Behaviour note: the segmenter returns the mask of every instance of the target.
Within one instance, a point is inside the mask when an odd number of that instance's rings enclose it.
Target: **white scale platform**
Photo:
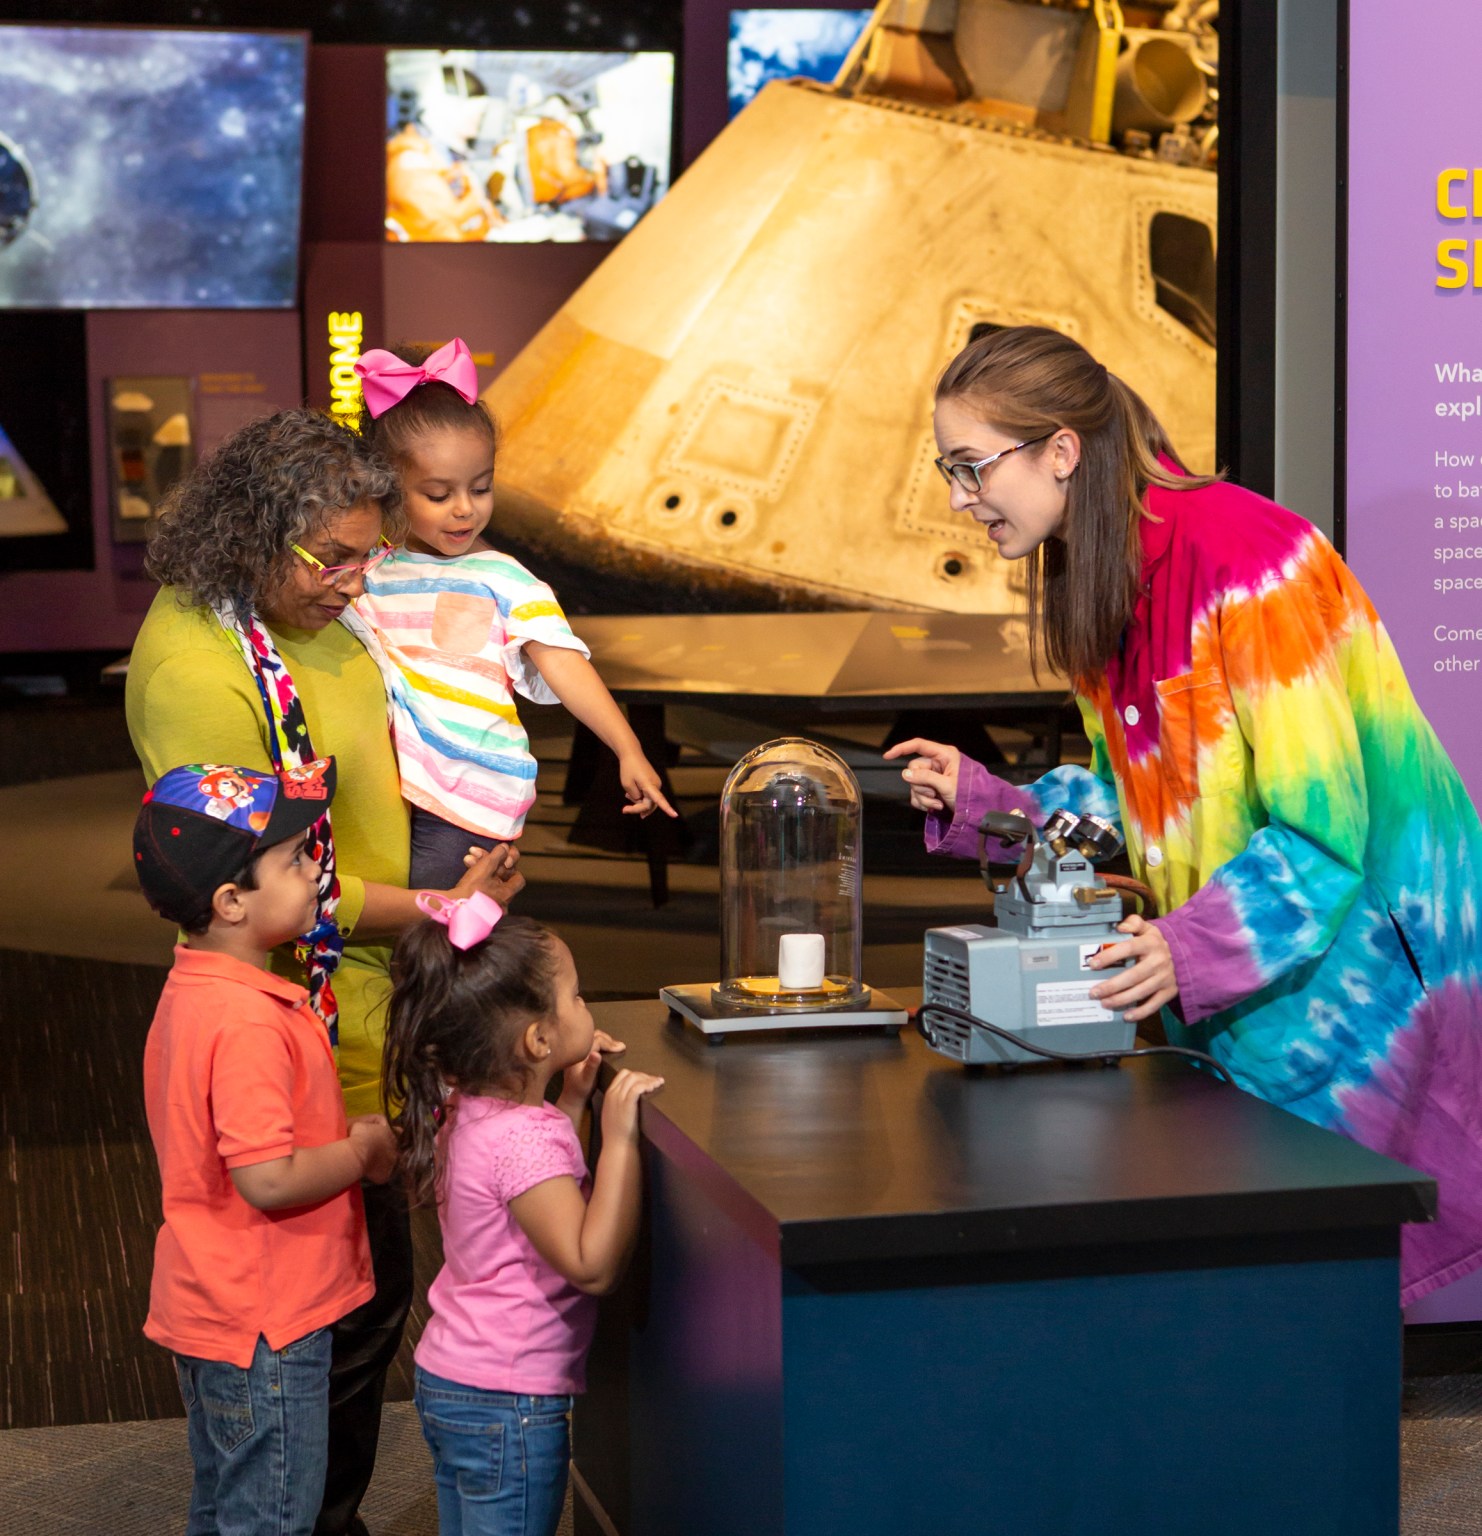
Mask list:
[[[844,1030],[868,1030],[895,1033],[909,1022],[909,1011],[888,994],[872,988],[867,1003],[839,1010],[790,1010],[776,1012],[716,1002],[712,993],[716,983],[671,985],[660,989],[660,999],[673,1011],[711,1040],[718,1041],[730,1035],[787,1032],[829,1033]]]

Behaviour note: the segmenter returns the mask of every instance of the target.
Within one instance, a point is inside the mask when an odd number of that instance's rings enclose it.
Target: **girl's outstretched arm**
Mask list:
[[[678,814],[662,793],[660,776],[646,758],[628,722],[589,660],[578,651],[527,639],[524,649],[539,673],[570,713],[599,737],[618,756],[620,779],[630,804],[625,811],[644,816],[659,808],[673,818]]]
[[[587,1294],[604,1295],[615,1288],[625,1268],[637,1230],[640,1207],[641,1174],[638,1138],[638,1105],[642,1097],[663,1085],[661,1078],[626,1070],[618,1072],[606,1089],[602,1113],[603,1140],[590,1201],[585,1201],[575,1180],[567,1176],[548,1179],[510,1201],[510,1211],[542,1257],[568,1281]]]

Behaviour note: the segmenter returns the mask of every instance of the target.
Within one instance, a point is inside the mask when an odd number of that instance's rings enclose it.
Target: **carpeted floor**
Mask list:
[[[183,1418],[12,1431],[0,1437],[0,1536],[158,1536],[183,1529],[190,1498],[191,1472]],[[437,1512],[429,1457],[410,1403],[395,1403],[385,1409],[376,1475],[361,1512],[374,1536],[438,1536]],[[571,1536],[570,1496],[558,1536]]]

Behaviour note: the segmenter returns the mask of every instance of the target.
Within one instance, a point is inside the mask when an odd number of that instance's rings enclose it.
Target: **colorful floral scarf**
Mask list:
[[[253,614],[240,615],[229,603],[216,610],[219,621],[238,645],[255,680],[267,715],[269,749],[275,770],[281,774],[316,758],[303,709],[291,676],[263,623]],[[311,828],[309,851],[320,865],[317,919],[312,929],[297,940],[296,953],[306,971],[310,1003],[326,1026],[332,1046],[338,1044],[338,1011],[331,980],[342,954],[343,940],[335,915],[340,893],[330,817],[328,810]]]

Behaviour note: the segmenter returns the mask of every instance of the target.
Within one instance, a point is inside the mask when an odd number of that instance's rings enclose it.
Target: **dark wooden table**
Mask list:
[[[667,1085],[643,1107],[647,1215],[640,1250],[620,1293],[606,1301],[573,1434],[578,1532],[640,1536],[903,1536],[1088,1536],[1392,1535],[1397,1531],[1400,1382],[1399,1226],[1433,1213],[1432,1181],[1164,1057],[1108,1069],[970,1072],[930,1053],[918,1037],[750,1037],[710,1048],[653,1002],[594,1008],[599,1024],[628,1042],[627,1063],[664,1075]]]

